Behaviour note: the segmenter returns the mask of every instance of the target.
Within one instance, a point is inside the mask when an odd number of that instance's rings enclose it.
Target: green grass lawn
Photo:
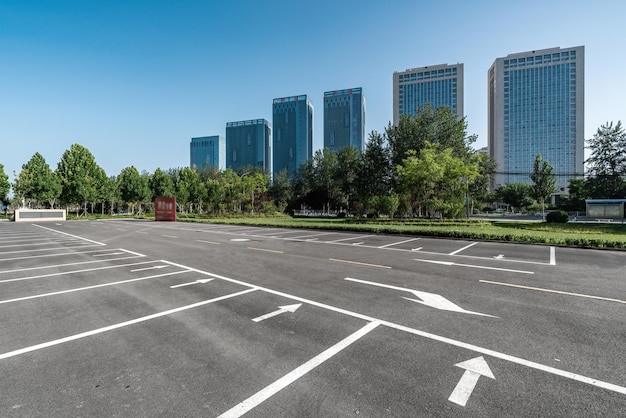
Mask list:
[[[328,218],[253,217],[213,218],[191,218],[179,217],[179,221],[235,224],[280,227],[322,229],[346,231],[442,237],[462,239],[497,241],[536,244],[543,244],[591,248],[626,248],[626,224],[583,224],[575,223],[559,224],[539,222],[512,222],[479,220],[439,221],[390,220],[386,219],[377,220]]]

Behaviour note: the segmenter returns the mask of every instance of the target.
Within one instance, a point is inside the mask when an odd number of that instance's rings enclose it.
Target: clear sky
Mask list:
[[[392,72],[429,65],[464,63],[465,77],[464,106],[470,134],[478,134],[477,148],[487,145],[487,71],[496,58],[513,53],[555,47],[585,46],[585,138],[591,138],[598,127],[607,121],[626,120],[625,82],[626,66],[626,2],[622,0],[530,0],[520,1],[442,0],[438,1],[406,0],[222,0],[113,0],[109,1],[81,0],[0,0],[0,161],[11,178],[38,151],[54,170],[63,152],[76,142],[88,148],[109,175],[118,175],[122,168],[133,165],[141,172],[189,165],[189,144],[191,137],[224,134],[226,122],[262,118],[272,122],[272,98],[308,94],[314,105],[314,139],[317,148],[323,144],[323,92],[362,86],[366,101],[366,131],[382,131],[392,119]]]

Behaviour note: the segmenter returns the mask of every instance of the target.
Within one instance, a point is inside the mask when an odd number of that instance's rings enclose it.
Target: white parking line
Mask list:
[[[33,225],[42,229],[46,230],[60,234],[65,235],[72,237],[95,244],[104,246],[106,244],[88,239],[64,232],[49,228],[41,226],[42,225],[33,224]]]
[[[503,286],[522,289],[529,290],[545,292],[578,297],[600,300],[619,303],[626,304],[626,300],[596,296],[556,290],[520,285],[499,282],[484,280],[479,280],[480,283],[490,284]]]
[[[219,416],[218,418],[229,418],[240,417],[297,380],[315,368],[331,358],[379,326],[380,322],[371,322],[349,336],[311,359],[263,389]]]
[[[448,254],[449,255],[455,255],[477,244],[478,244],[478,242],[474,242],[461,248]]]
[[[388,327],[461,348],[476,352],[516,364],[570,379],[614,392],[626,395],[626,387],[555,368],[517,357],[482,347],[401,325],[358,313],[278,291],[263,287],[256,286],[242,281],[211,273],[163,260],[162,261],[179,267],[188,268],[198,273],[230,282],[250,287],[254,286],[254,289],[311,305],[371,322],[377,322]]]
[[[136,258],[139,258],[134,255],[130,257],[123,257],[108,259],[93,260],[89,261],[70,263],[50,265],[46,265],[42,266],[32,267],[10,270],[4,270],[0,271],[0,274],[3,274],[35,270],[46,269],[64,267],[80,265],[98,263]]]
[[[118,285],[140,281],[163,277],[173,275],[189,272],[191,270],[181,270],[181,271],[166,273],[158,275],[143,277],[108,283],[72,289],[35,295],[12,299],[0,301],[0,304],[4,304],[27,300],[40,298],[64,294],[88,290],[105,287]]]
[[[61,344],[80,339],[95,335],[117,329],[165,316],[224,300],[255,291],[257,288],[246,289],[246,290],[215,298],[203,301],[177,308],[153,314],[127,321],[85,332],[73,335],[63,338],[11,351],[0,355],[0,360],[39,350]]]
[[[360,239],[361,239],[374,236],[375,235],[366,235],[362,236],[358,236],[345,238],[336,240],[328,241],[325,243],[334,243],[351,240]]]
[[[10,258],[0,259],[0,261],[10,261],[30,259],[39,258],[60,257],[70,255],[75,255],[88,254],[90,253],[106,251],[107,250],[91,250],[87,251],[69,251],[60,253],[52,254],[43,254],[30,256],[16,257]],[[140,257],[144,256],[130,251],[124,250],[129,253],[134,254]],[[55,248],[58,249],[65,249],[69,247],[64,247],[62,248]],[[28,251],[18,251],[21,252],[30,252]]]
[[[42,275],[17,278],[2,280],[0,280],[0,283],[7,283],[11,282],[20,281],[31,280],[41,278],[51,277],[67,275],[81,273],[95,271],[105,270],[117,268],[126,267],[145,264],[149,263],[153,263],[153,261],[145,261],[147,262],[142,262],[127,264],[98,267],[90,269],[86,269],[70,271],[66,272],[60,272]]]
[[[421,239],[422,238],[412,238],[414,239],[403,240],[405,241],[396,242],[381,246],[377,247],[378,248],[385,248],[401,244],[410,242]]]

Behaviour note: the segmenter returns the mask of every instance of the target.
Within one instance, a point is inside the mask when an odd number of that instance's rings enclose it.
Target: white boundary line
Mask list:
[[[145,264],[150,263],[154,263],[154,261],[146,261],[144,262],[107,266],[100,267],[89,269],[76,270],[64,272],[60,272],[42,275],[17,278],[10,279],[0,280],[0,283],[6,283],[18,281],[22,281],[35,279],[42,278],[60,276],[87,272],[103,270],[119,268]]]
[[[461,252],[477,244],[478,244],[478,242],[474,242],[472,243],[454,251],[448,254],[449,255],[456,255],[456,254]]]
[[[72,237],[98,245],[105,246],[106,244],[96,241],[81,237],[71,234],[53,229],[42,226],[37,224],[33,224],[33,226],[39,227],[39,228],[53,232],[60,234],[65,235]]]
[[[72,289],[29,296],[24,297],[5,300],[1,300],[0,304],[4,304],[27,300],[40,298],[76,292],[95,289],[109,286],[113,286],[118,285],[140,281],[146,280],[189,272],[191,270],[180,270],[182,271],[171,272],[158,275],[143,277],[108,283]]]
[[[197,273],[253,288],[257,290],[294,300],[335,312],[372,322],[377,322],[388,327],[461,348],[476,352],[496,358],[516,364],[570,379],[621,394],[626,395],[626,387],[614,384],[597,379],[588,377],[517,357],[478,346],[449,338],[386,321],[376,318],[321,303],[285,293],[267,288],[256,286],[237,280],[174,263],[164,260],[160,261],[184,268],[188,268]]]
[[[47,269],[72,266],[88,264],[108,262],[110,261],[125,260],[134,258],[138,258],[138,256],[134,255],[131,257],[124,257],[108,259],[103,259],[80,262],[62,264],[41,266],[10,270],[4,270],[0,271],[0,274],[12,273],[19,272],[36,270]]]
[[[218,418],[233,418],[242,416],[292,383],[360,339],[379,326],[380,322],[370,322],[359,330],[324,351],[282,377],[229,410],[218,416]]]
[[[375,248],[379,248],[381,249],[386,248],[397,245],[414,241],[419,240],[422,238],[420,237],[416,238],[415,238],[404,240],[405,241],[396,242],[392,243],[377,247]]]
[[[93,253],[97,253],[105,251],[111,251],[107,249],[98,249],[100,250],[78,251],[69,251],[60,253],[52,254],[45,254],[29,256],[19,257],[0,259],[0,262],[5,261],[10,261],[30,259],[36,258],[55,257],[60,257],[70,255],[77,255]],[[127,250],[122,250],[129,253],[134,254],[138,256],[144,257],[146,256]],[[55,248],[57,249],[76,248],[78,247],[64,247],[62,248]],[[21,252],[30,252],[28,251],[18,251]],[[37,249],[33,251],[38,251]]]
[[[0,360],[12,357],[61,344],[95,335],[117,329],[143,322],[175,313],[191,309],[238,296],[255,291],[255,288],[247,289],[246,290],[223,296],[207,300],[165,311],[153,314],[127,321],[100,328],[59,339],[39,344],[8,352],[0,355]]]

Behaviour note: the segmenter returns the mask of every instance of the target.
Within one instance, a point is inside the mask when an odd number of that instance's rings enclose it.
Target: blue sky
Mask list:
[[[487,70],[496,58],[519,52],[555,47],[585,46],[585,138],[590,138],[602,123],[626,119],[623,76],[625,72],[626,4],[623,0],[571,1],[417,1],[318,0],[311,2],[289,0],[171,1],[150,0],[73,1],[0,0],[0,160],[10,178],[38,151],[54,170],[62,154],[75,142],[87,147],[109,175],[117,175],[127,165],[148,171],[189,165],[189,141],[194,136],[225,134],[226,122],[262,118],[271,121],[271,99],[307,93],[314,103],[314,134],[316,146],[321,147],[323,132],[323,92],[361,86],[366,97],[366,131],[382,131],[392,119],[392,72],[429,65],[464,62],[465,78],[464,104],[469,133],[478,134],[477,147],[487,146]]]

